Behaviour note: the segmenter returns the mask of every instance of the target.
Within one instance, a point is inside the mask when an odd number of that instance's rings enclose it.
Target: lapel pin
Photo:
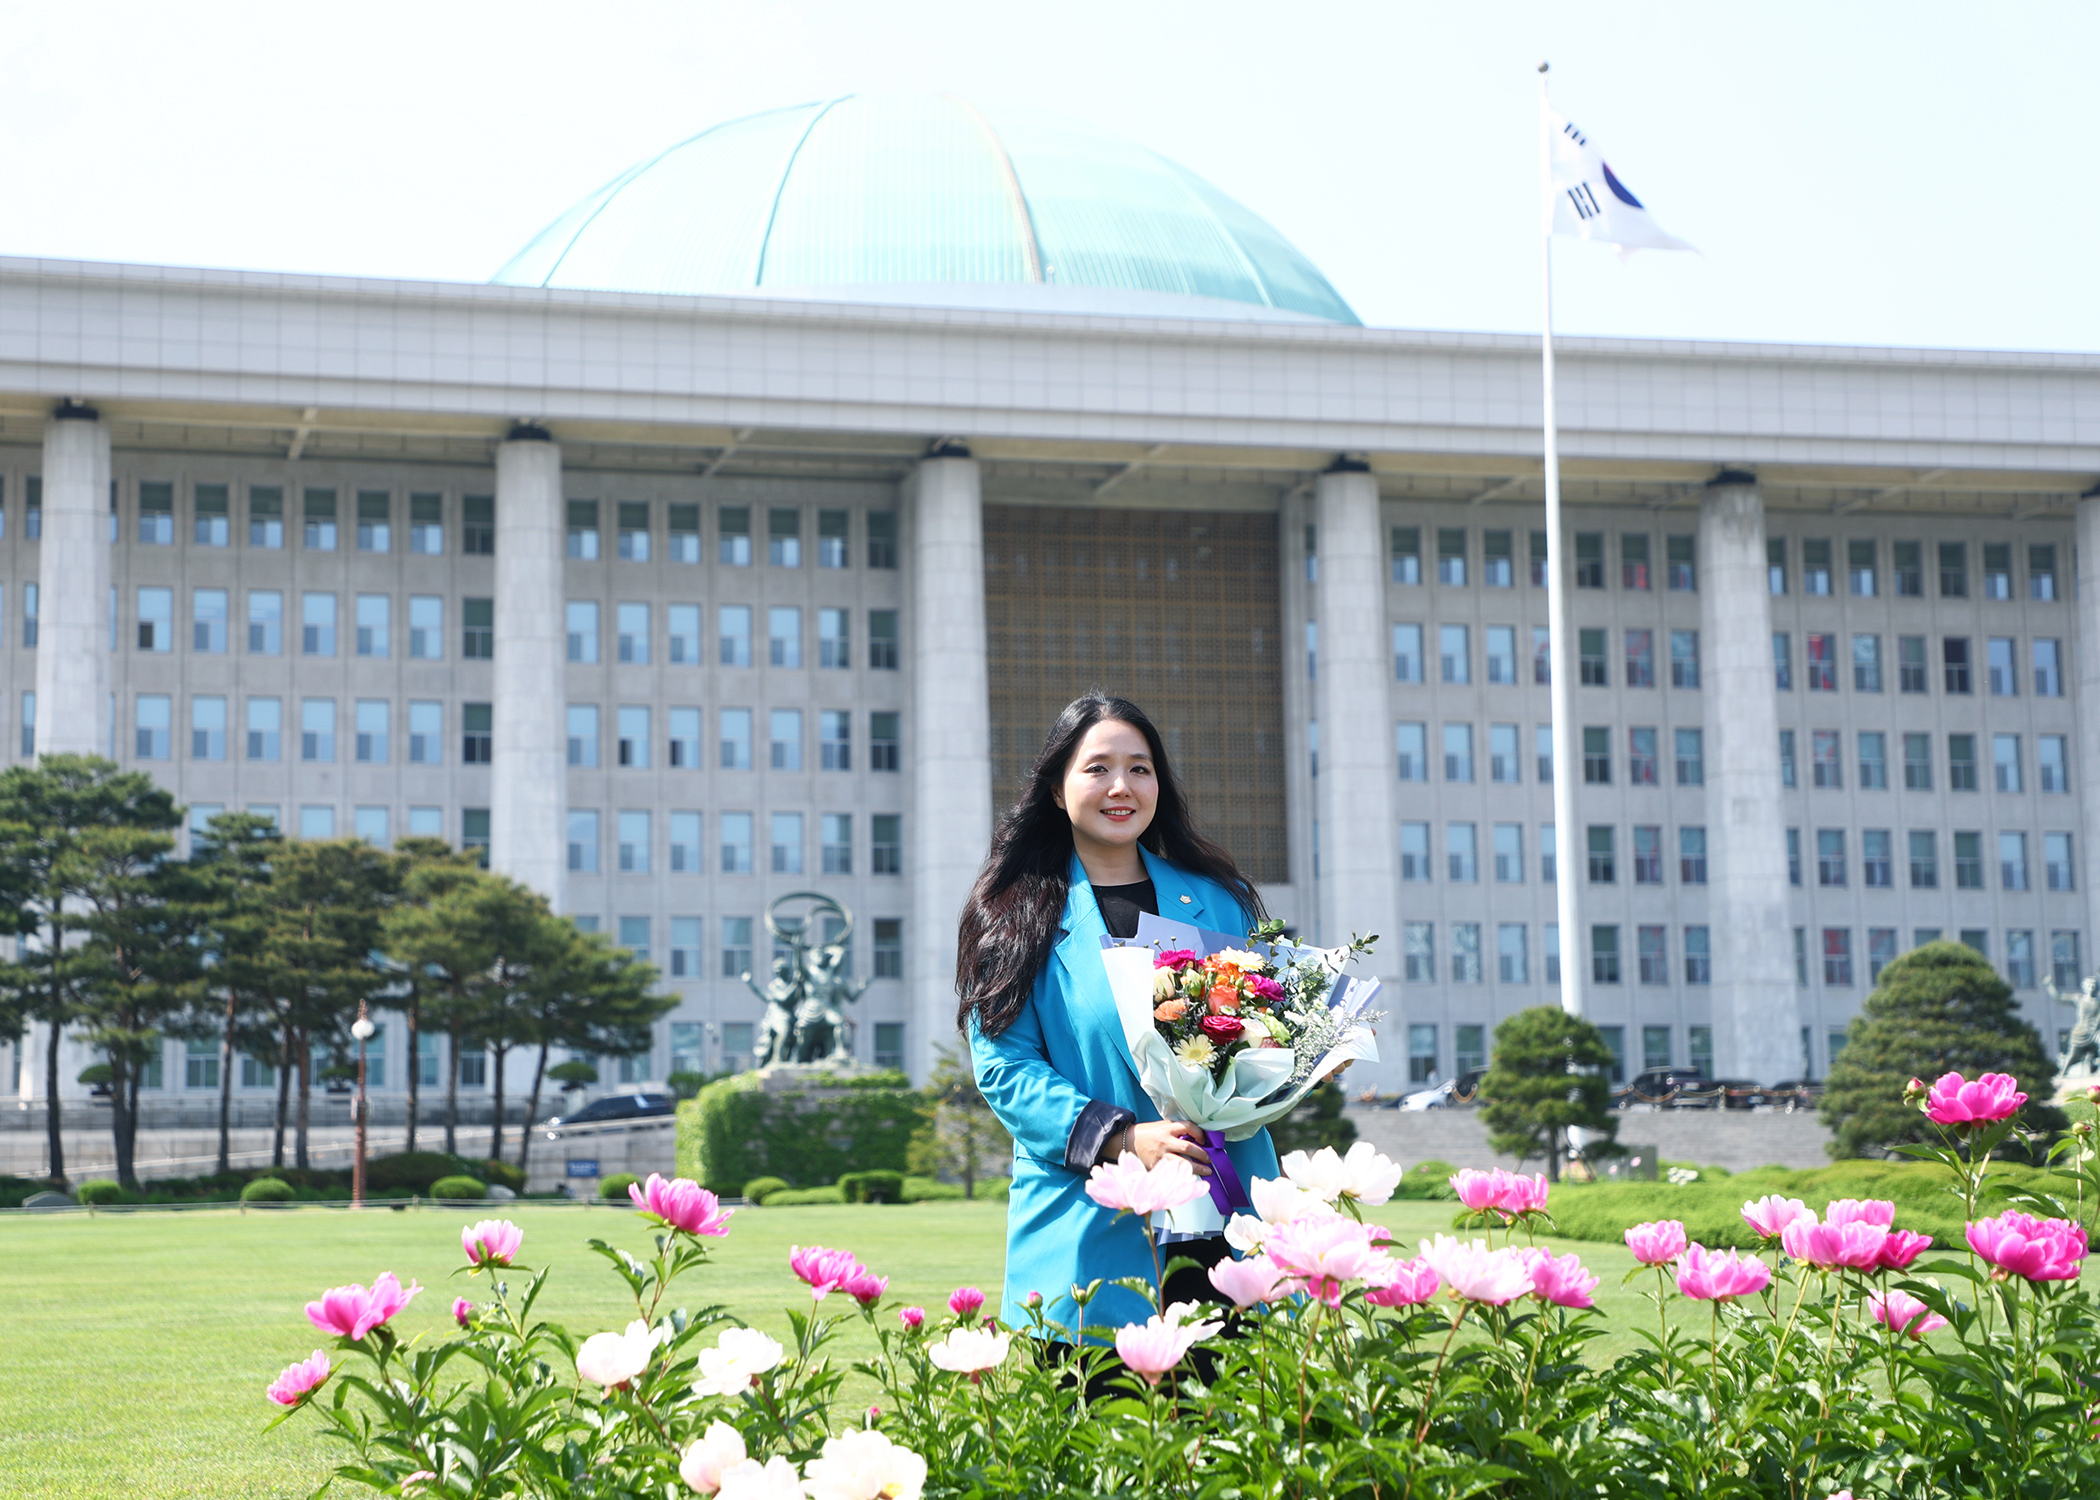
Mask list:
[[[1186,894],[1182,894],[1179,899],[1184,904],[1192,904],[1192,897]]]

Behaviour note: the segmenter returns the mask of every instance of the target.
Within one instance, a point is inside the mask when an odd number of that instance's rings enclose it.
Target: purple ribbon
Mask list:
[[[1225,1148],[1226,1143],[1219,1131],[1205,1131],[1204,1149],[1214,1173],[1208,1181],[1208,1189],[1213,1203],[1222,1215],[1230,1215],[1234,1210],[1251,1207],[1250,1200]]]

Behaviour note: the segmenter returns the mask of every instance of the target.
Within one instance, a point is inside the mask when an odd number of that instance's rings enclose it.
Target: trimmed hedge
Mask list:
[[[769,1207],[782,1207],[823,1204],[838,1205],[846,1202],[843,1191],[836,1186],[805,1189],[784,1189],[769,1194],[767,1202]]]
[[[841,1174],[836,1184],[847,1203],[896,1203],[901,1202],[905,1183],[905,1174],[899,1171],[876,1170]]]
[[[125,1195],[122,1186],[113,1179],[90,1179],[82,1182],[74,1194],[76,1202],[85,1205],[104,1205],[120,1203]]]
[[[261,1177],[250,1182],[241,1189],[240,1198],[241,1203],[276,1203],[295,1201],[298,1191],[289,1183],[277,1178]]]
[[[631,1202],[628,1190],[631,1186],[637,1185],[641,1179],[634,1173],[617,1173],[602,1179],[599,1188],[599,1196],[607,1201],[622,1202]]]
[[[678,1108],[677,1172],[724,1196],[741,1196],[746,1183],[757,1177],[778,1177],[792,1184],[832,1183],[846,1173],[870,1171],[904,1172],[909,1139],[922,1122],[923,1096],[910,1088],[903,1073],[887,1072],[832,1079],[795,1092],[767,1094],[758,1075],[748,1072],[711,1083]]]
[[[802,1189],[776,1187],[767,1191],[763,1206],[774,1208],[808,1205],[834,1205],[852,1202],[839,1186]],[[961,1184],[945,1183],[927,1177],[907,1176],[902,1179],[901,1201],[906,1204],[934,1201],[961,1201],[964,1196]],[[1005,1202],[1009,1195],[1010,1180],[1005,1178],[979,1180],[976,1186],[976,1199],[981,1202]]]
[[[763,1205],[771,1194],[789,1189],[789,1184],[782,1178],[770,1176],[763,1176],[750,1179],[744,1184],[742,1196],[753,1203]]]
[[[431,1184],[430,1197],[441,1200],[479,1200],[486,1196],[486,1185],[478,1179],[461,1175],[441,1178]]]
[[[473,1174],[477,1164],[444,1152],[419,1150],[368,1158],[366,1172],[367,1191],[375,1196],[429,1195],[434,1183],[443,1178]]]

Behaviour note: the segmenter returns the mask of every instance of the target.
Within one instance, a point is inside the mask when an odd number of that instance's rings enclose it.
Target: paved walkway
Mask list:
[[[1639,1108],[1618,1113],[1618,1141],[1633,1146],[1652,1146],[1667,1160],[1721,1166],[1732,1172],[1769,1164],[1804,1169],[1830,1165],[1825,1146],[1829,1134],[1814,1112],[1670,1110]],[[1486,1130],[1476,1109],[1460,1108],[1415,1112],[1349,1106],[1346,1116],[1356,1124],[1359,1136],[1404,1166],[1423,1160],[1443,1160],[1457,1167],[1517,1166],[1513,1159],[1496,1155],[1488,1147]]]

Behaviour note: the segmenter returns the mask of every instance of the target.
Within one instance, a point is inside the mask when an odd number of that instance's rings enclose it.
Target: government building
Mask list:
[[[1280,231],[1152,151],[1084,126],[943,98],[847,97],[720,124],[639,164],[558,218],[484,285],[6,259],[0,271],[0,745],[15,764],[53,751],[101,752],[166,784],[190,812],[264,811],[295,837],[440,835],[657,963],[679,1004],[608,1082],[747,1066],[762,1005],[737,976],[766,966],[768,901],[812,889],[851,907],[858,1056],[923,1074],[953,1033],[955,920],[988,838],[1059,706],[1094,683],[1140,700],[1162,725],[1199,814],[1304,936],[1379,933],[1383,1059],[1351,1080],[1394,1090],[1481,1064],[1497,1020],[1555,998],[1567,963],[1628,1076],[1665,1063],[1769,1081],[1823,1074],[1882,965],[1923,939],[1961,939],[1988,955],[2053,1046],[2072,1018],[2045,985],[2072,986],[2092,961],[2100,874],[2100,356],[1592,339],[1559,345],[1576,764],[1552,757],[1537,339],[1368,328]],[[406,1056],[397,1025],[371,1043],[375,1086],[489,1085],[484,1057]],[[168,1042],[152,1094],[215,1093],[217,1058]],[[45,1093],[36,1036],[0,1053],[18,1097]],[[1577,848],[1553,840],[1553,777],[1576,778]],[[1554,882],[1578,882],[1581,931],[1558,930]],[[236,1092],[269,1097],[268,1064],[243,1059]],[[91,1058],[69,1043],[61,1091]]]

